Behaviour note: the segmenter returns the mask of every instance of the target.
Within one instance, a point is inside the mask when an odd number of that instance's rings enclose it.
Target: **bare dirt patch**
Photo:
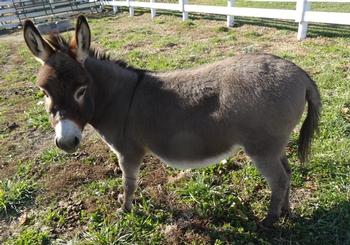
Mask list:
[[[59,194],[68,195],[70,191],[74,192],[76,187],[94,180],[98,180],[106,178],[114,175],[114,168],[111,166],[92,165],[82,164],[78,162],[75,162],[67,164],[53,167],[47,172],[47,176],[44,181],[45,183],[45,188],[50,191],[49,195],[55,195]]]
[[[19,32],[14,32],[8,35],[1,35],[0,37],[0,41],[15,43],[20,43],[24,42],[24,41],[23,37],[22,32],[18,31]]]
[[[51,211],[51,212],[55,212],[57,215],[51,218],[51,220],[52,232],[54,236],[67,232],[71,232],[77,228],[78,227],[82,225],[81,217],[80,216],[82,211],[86,209],[86,207],[83,201],[78,201],[71,199],[73,198],[68,198],[67,200],[63,200],[58,203]],[[60,222],[59,217],[61,216],[65,216],[64,221],[66,222]]]

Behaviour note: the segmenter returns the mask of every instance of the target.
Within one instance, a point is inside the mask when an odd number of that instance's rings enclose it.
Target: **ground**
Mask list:
[[[118,214],[116,198],[121,191],[121,173],[115,156],[89,126],[85,131],[82,146],[76,154],[64,154],[53,145],[53,133],[43,107],[43,96],[35,85],[36,72],[39,66],[25,47],[21,31],[0,38],[0,243],[13,244],[129,244],[350,244],[350,158],[348,152],[350,148],[350,31],[348,27],[324,25],[312,25],[305,41],[296,41],[296,23],[290,22],[243,18],[236,18],[236,27],[227,29],[224,18],[209,16],[191,16],[191,20],[182,22],[180,17],[165,12],[152,21],[149,12],[136,12],[136,16],[131,18],[124,12],[114,16],[107,14],[89,17],[93,38],[93,45],[109,50],[113,57],[124,59],[135,66],[157,71],[162,71],[193,67],[238,54],[263,52],[278,55],[295,63],[307,71],[319,86],[323,103],[323,108],[319,134],[314,140],[310,160],[307,164],[301,165],[296,158],[296,144],[300,124],[294,131],[287,149],[293,172],[291,198],[293,217],[283,219],[270,231],[259,230],[256,224],[266,214],[270,191],[266,183],[243,152],[216,165],[204,169],[181,171],[167,167],[154,157],[148,156],[144,159],[134,207],[131,213]]]

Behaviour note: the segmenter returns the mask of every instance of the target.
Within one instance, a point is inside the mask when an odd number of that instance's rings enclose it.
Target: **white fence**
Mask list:
[[[15,28],[19,26],[23,20],[28,19],[32,19],[35,23],[46,22],[51,22],[58,19],[64,19],[79,12],[96,12],[100,7],[100,2],[93,0],[90,1],[86,0],[0,0],[0,30],[5,29],[10,29]]]
[[[0,27],[4,29],[8,29],[13,28],[17,26],[19,22],[19,20],[16,14],[16,9],[14,8],[12,0],[8,0],[6,1],[0,1]]]
[[[60,16],[69,15],[70,12],[80,11],[91,8],[96,7],[96,4],[108,5],[112,6],[115,12],[118,6],[128,7],[131,16],[134,16],[134,8],[138,7],[151,9],[151,18],[156,17],[156,9],[177,11],[182,12],[182,16],[183,20],[188,19],[188,12],[196,13],[215,14],[227,16],[227,26],[234,26],[234,16],[247,17],[254,17],[280,19],[291,20],[298,22],[298,32],[297,36],[298,40],[303,40],[306,36],[309,22],[335,24],[350,25],[350,13],[312,11],[310,7],[312,2],[343,3],[350,3],[350,0],[249,0],[252,1],[285,2],[293,2],[297,4],[295,10],[279,9],[269,9],[255,8],[235,7],[235,0],[227,0],[227,6],[221,6],[199,5],[188,4],[188,0],[181,0],[177,3],[157,3],[156,0],[148,0],[151,2],[145,2],[129,0],[120,1],[116,0],[98,1],[100,0],[76,0],[72,1],[58,0],[43,0],[39,1],[29,0],[0,0],[0,29],[16,27],[22,19],[29,18],[33,18],[37,19],[42,18],[46,19],[51,16]],[[33,5],[28,5],[31,1]]]
[[[188,12],[196,13],[200,13],[224,15],[227,16],[227,26],[231,27],[234,23],[234,16],[247,17],[254,17],[280,19],[293,20],[298,23],[298,32],[297,36],[298,40],[305,39],[309,22],[335,24],[350,25],[350,13],[327,12],[317,11],[311,11],[310,8],[311,2],[343,3],[350,3],[350,0],[254,0],[252,1],[296,2],[296,10],[276,9],[266,9],[256,8],[234,7],[235,0],[227,0],[227,6],[194,5],[188,4],[188,0],[179,0],[179,3],[158,3],[154,0],[150,0],[150,2],[144,2],[128,0],[122,1],[110,0],[112,1],[101,1],[102,4],[112,6],[116,13],[118,6],[128,7],[129,9],[130,16],[134,16],[134,8],[138,7],[151,9],[151,16],[153,19],[156,15],[156,9],[178,11],[182,12],[182,16],[183,20],[188,19]]]

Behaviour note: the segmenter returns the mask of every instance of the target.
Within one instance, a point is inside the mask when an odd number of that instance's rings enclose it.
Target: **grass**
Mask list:
[[[55,147],[56,148],[49,148],[43,151],[39,158],[40,163],[44,164],[48,164],[59,163],[63,161],[67,158],[67,154],[66,154]]]
[[[42,130],[47,130],[51,128],[51,125],[48,118],[47,113],[43,107],[43,105],[44,104],[40,103],[36,105],[35,105],[29,109],[30,110],[24,112],[27,120],[27,124],[29,128],[41,129]]]
[[[291,199],[294,215],[291,219],[281,219],[273,231],[265,232],[258,229],[256,223],[265,216],[270,196],[270,192],[266,182],[243,152],[217,165],[202,169],[183,172],[164,166],[154,158],[147,156],[141,170],[140,185],[135,196],[134,209],[129,214],[117,214],[116,209],[120,206],[116,201],[116,196],[122,191],[120,168],[113,171],[116,158],[90,130],[78,153],[65,155],[53,146],[50,127],[45,111],[40,103],[42,95],[33,85],[34,77],[38,66],[17,34],[1,41],[0,48],[0,115],[1,135],[0,156],[0,244],[43,244],[50,243],[99,244],[350,244],[350,159],[348,151],[350,147],[350,97],[349,32],[341,27],[323,26],[310,26],[311,37],[302,42],[296,41],[296,24],[282,21],[264,21],[261,25],[252,19],[238,19],[239,26],[227,29],[223,20],[200,18],[184,22],[178,16],[162,15],[151,21],[149,14],[141,13],[131,19],[125,14],[89,19],[93,35],[93,44],[108,49],[113,57],[121,58],[140,68],[162,71],[193,67],[238,54],[264,52],[276,54],[295,63],[307,71],[318,84],[323,99],[323,108],[319,136],[313,141],[312,154],[309,164],[301,165],[296,158],[296,146],[298,132],[293,133],[287,151],[293,169]],[[17,220],[26,211],[30,221],[24,226],[17,221],[10,225],[7,220]],[[7,127],[10,122],[15,122],[20,126],[13,129]],[[243,6],[246,2],[238,0],[237,4]],[[225,5],[222,0],[215,3]]]
[[[159,225],[164,219],[162,212],[158,213],[153,211],[151,215],[147,212],[141,212],[144,210],[139,210],[138,213],[130,213],[113,222],[110,222],[103,217],[101,213],[96,213],[91,216],[88,225],[88,230],[84,235],[86,240],[86,244],[136,244],[141,244],[145,243],[150,244],[159,244],[163,238],[158,230]],[[146,205],[141,206],[147,209]]]
[[[37,244],[44,245],[50,244],[49,239],[48,233],[46,232],[42,232],[42,231],[29,228],[22,231],[17,238],[9,240],[5,244],[27,245]]]
[[[13,211],[18,212],[20,207],[24,206],[27,202],[33,200],[33,195],[37,188],[36,184],[32,181],[27,179],[22,179],[14,178],[12,179],[0,180],[0,215],[6,214]]]

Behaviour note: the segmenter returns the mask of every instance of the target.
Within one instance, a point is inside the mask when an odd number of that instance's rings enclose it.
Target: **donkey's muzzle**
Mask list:
[[[79,138],[75,136],[75,137],[69,140],[70,141],[64,140],[64,142],[61,138],[61,140],[56,137],[55,139],[55,143],[57,147],[63,150],[68,153],[72,153],[75,152],[78,147],[80,143],[80,142]]]
[[[55,143],[57,147],[69,153],[75,152],[80,143],[81,137],[81,131],[79,127],[72,121],[68,119],[63,119],[65,120],[61,120],[56,124],[55,129],[56,134],[55,139]]]

